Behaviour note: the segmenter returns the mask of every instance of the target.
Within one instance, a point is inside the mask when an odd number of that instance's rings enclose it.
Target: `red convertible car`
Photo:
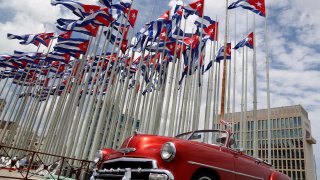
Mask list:
[[[270,165],[261,160],[246,155],[235,148],[235,140],[229,131],[207,130],[199,130],[182,134],[175,137],[169,137],[140,134],[136,134],[124,141],[120,149],[116,150],[112,149],[105,149],[99,150],[96,154],[95,161],[98,167],[94,171],[92,179],[121,179],[125,180],[134,179],[165,180],[189,180],[187,179],[197,180],[286,180],[291,178],[277,171]]]

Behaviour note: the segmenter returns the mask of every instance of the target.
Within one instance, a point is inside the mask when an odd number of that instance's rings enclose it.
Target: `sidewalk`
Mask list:
[[[4,179],[2,180],[9,179],[20,179],[25,177],[26,173],[22,173],[22,174],[20,173],[16,170],[15,169],[11,172],[10,173],[8,168],[3,169],[2,167],[0,170],[0,178],[1,180]],[[45,179],[44,177],[36,176],[33,176],[29,177],[29,179],[34,180],[41,180]],[[30,173],[29,176],[31,175]],[[4,178],[7,177],[9,178]]]

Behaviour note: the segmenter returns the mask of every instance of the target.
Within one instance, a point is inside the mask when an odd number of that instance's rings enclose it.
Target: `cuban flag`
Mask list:
[[[33,44],[37,46],[41,43],[42,44],[46,46],[48,46],[51,40],[54,36],[54,33],[45,33],[33,34],[29,34],[18,36],[20,35],[15,35],[8,33],[7,36],[8,39],[14,39],[23,40],[18,43],[25,45],[32,44]]]
[[[73,31],[85,34],[91,36],[96,37],[98,30],[99,27],[97,25],[91,24],[89,23],[85,25],[78,21],[72,21],[74,22],[64,25],[58,25],[56,26],[59,30],[64,31],[71,32]]]
[[[112,16],[109,11],[109,8],[103,8],[98,11],[86,17],[81,24],[86,25],[88,25],[90,23],[102,26],[109,26],[111,22],[115,21],[114,20]]]
[[[261,16],[265,17],[266,15],[265,5],[265,1],[263,0],[239,0],[229,5],[228,9],[233,9],[239,7],[243,7],[241,8],[247,9],[255,13],[260,15]]]
[[[216,62],[219,62],[224,59],[224,49],[225,49],[223,45],[222,48],[221,46],[216,57]],[[227,60],[231,60],[231,43],[227,43],[226,52],[226,58]]]
[[[195,14],[201,17],[202,17],[203,13],[204,5],[204,0],[198,0],[194,2],[189,4],[189,6],[185,6],[184,8],[188,15]]]
[[[47,56],[45,60],[46,62],[59,61],[63,63],[68,64],[70,60],[70,55],[65,53],[53,51],[54,52],[50,52]]]
[[[55,6],[59,4],[64,6],[72,11],[76,16],[80,17],[80,19],[82,19],[91,14],[99,10],[102,7],[95,5],[88,5],[80,3],[75,1],[69,0],[51,0],[51,4]]]
[[[201,25],[203,29],[203,39],[204,41],[208,39],[212,40],[213,41],[217,41],[218,39],[218,22],[214,21],[209,17],[208,16],[204,16],[203,19],[203,25],[201,22],[197,21],[196,21],[193,23],[197,26],[197,30],[198,32],[200,28],[201,30]]]
[[[138,10],[134,9],[130,9],[128,20],[131,26],[134,27],[138,14]]]
[[[37,34],[29,34],[18,36],[20,35],[15,35],[8,33],[7,36],[8,39],[14,39],[23,40],[18,43],[25,45],[32,44],[33,44],[37,46],[39,45],[39,42],[36,40]]]
[[[169,21],[170,11],[169,9],[168,11],[167,11],[156,20],[159,21],[168,22]]]
[[[234,49],[238,49],[245,46],[250,47],[248,48],[253,49],[254,47],[254,34],[252,31],[247,37],[239,42],[234,48]]]
[[[82,54],[86,53],[86,52],[88,48],[89,41],[87,40],[85,41],[73,41],[75,42],[68,41],[60,42],[55,45],[54,50],[61,52],[67,53],[71,55],[70,53],[75,53],[77,52]]]
[[[54,33],[41,33],[36,37],[36,41],[37,41],[46,46],[47,47],[48,47],[51,41],[54,37]]]
[[[70,31],[65,31],[67,32],[63,32],[55,37],[58,38],[58,42],[59,40],[59,38],[63,38],[66,39],[71,38],[72,34],[72,32]]]

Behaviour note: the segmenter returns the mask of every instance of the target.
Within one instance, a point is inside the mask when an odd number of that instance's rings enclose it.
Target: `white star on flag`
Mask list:
[[[202,5],[199,1],[197,4],[197,7],[201,7]]]
[[[262,3],[258,2],[255,4],[259,7],[263,6],[262,5]]]

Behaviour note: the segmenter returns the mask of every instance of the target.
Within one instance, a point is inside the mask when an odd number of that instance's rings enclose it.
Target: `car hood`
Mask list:
[[[120,149],[115,151],[109,155],[108,159],[111,159],[123,157],[128,157],[151,158],[157,159],[161,158],[160,156],[160,152],[162,147],[164,143],[168,142],[172,142],[177,146],[175,147],[179,150],[186,147],[195,147],[203,149],[219,149],[220,147],[216,145],[212,145],[194,141],[186,140],[178,138],[161,136],[154,135],[140,134],[128,138],[124,141]],[[129,151],[125,152],[125,150],[126,149]]]

